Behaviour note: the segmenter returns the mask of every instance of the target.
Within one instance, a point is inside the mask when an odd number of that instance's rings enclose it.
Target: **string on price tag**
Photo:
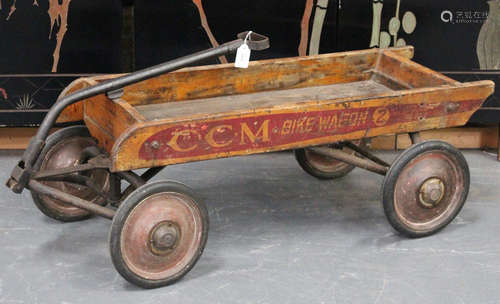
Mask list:
[[[243,43],[237,50],[237,52],[235,62],[235,67],[240,68],[248,68],[250,57],[251,51],[247,44],[247,40],[248,40],[252,32],[253,31],[249,31],[246,36]]]

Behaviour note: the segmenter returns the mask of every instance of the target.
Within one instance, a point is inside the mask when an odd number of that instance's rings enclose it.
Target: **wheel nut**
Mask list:
[[[151,148],[156,150],[156,148],[157,150],[160,146],[159,142],[155,140],[155,142],[154,140],[151,144]]]
[[[438,178],[430,178],[423,183],[420,188],[419,195],[419,200],[422,205],[427,208],[432,208],[439,204],[443,197],[445,192],[445,188],[443,182]]]
[[[177,228],[175,224],[166,221],[159,224],[154,228],[152,232],[150,237],[151,247],[152,252],[156,254],[161,255],[166,254],[175,248],[179,237],[179,233]]]

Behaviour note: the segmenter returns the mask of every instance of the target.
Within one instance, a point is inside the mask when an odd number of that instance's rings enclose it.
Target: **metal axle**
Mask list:
[[[326,147],[313,147],[308,149],[314,152],[325,156],[330,157],[343,162],[356,166],[381,175],[386,175],[387,171],[388,171],[388,167],[379,164],[371,160],[361,158],[357,156],[346,153],[338,149],[333,149]]]
[[[45,195],[50,197],[64,202],[74,206],[80,208],[109,219],[113,219],[115,212],[114,210],[98,205],[61,191],[55,188],[47,186],[39,182],[34,180],[30,180],[28,185],[30,190],[42,195]]]

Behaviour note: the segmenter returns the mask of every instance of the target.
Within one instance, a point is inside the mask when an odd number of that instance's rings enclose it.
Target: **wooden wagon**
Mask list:
[[[252,62],[248,69],[239,69],[230,64],[187,68],[170,72],[207,58],[232,53],[243,44],[244,32],[238,39],[218,47],[131,74],[89,77],[78,79],[68,86],[48,115],[6,184],[16,193],[28,187],[38,208],[47,215],[60,221],[76,221],[97,214],[113,220],[110,235],[110,250],[113,263],[122,276],[134,284],[148,288],[166,285],[178,280],[192,268],[200,256],[207,240],[208,218],[206,207],[186,185],[169,181],[147,182],[165,166],[203,160],[283,150],[294,149],[299,163],[309,174],[322,179],[333,179],[344,175],[357,166],[385,176],[382,188],[384,210],[391,225],[405,236],[416,237],[430,235],[444,227],[458,214],[466,199],[469,186],[469,173],[466,161],[458,150],[441,141],[419,141],[418,131],[463,125],[493,91],[495,85],[489,81],[460,83],[411,61],[413,48],[376,49]],[[410,133],[414,145],[405,151],[390,165],[364,149],[365,140],[380,134]],[[253,33],[247,43],[252,50],[268,48],[268,38]],[[67,127],[47,136],[56,119],[60,122],[84,121],[84,125]],[[132,170],[150,168],[140,175]],[[122,183],[129,186],[122,192]]]

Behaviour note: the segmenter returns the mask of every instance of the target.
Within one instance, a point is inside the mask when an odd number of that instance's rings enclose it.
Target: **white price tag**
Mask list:
[[[250,57],[251,51],[247,44],[247,40],[251,37],[252,31],[249,31],[246,36],[244,40],[242,45],[237,49],[237,52],[235,62],[235,67],[240,68],[248,68]]]
[[[240,68],[248,68],[250,57],[251,51],[246,43],[238,47],[235,62],[235,67]]]

